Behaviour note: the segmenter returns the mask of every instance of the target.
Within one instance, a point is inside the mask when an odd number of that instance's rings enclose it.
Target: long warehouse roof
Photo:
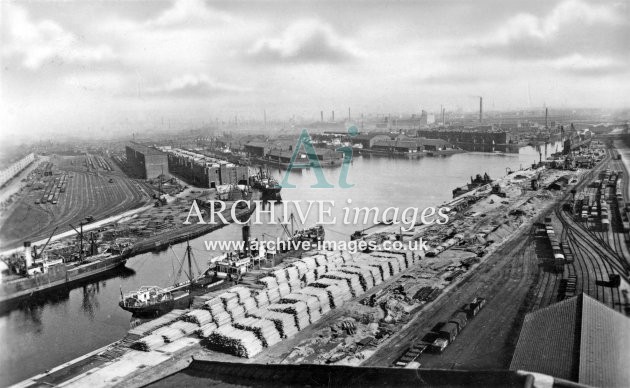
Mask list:
[[[585,294],[581,294],[526,315],[523,326],[511,364],[510,369],[542,373],[592,386],[604,386],[609,387],[626,386],[630,380],[630,322],[629,318]]]

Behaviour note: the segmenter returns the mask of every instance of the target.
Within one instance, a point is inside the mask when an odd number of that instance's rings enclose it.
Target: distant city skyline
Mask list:
[[[195,123],[233,120],[234,116],[262,119],[265,111],[269,121],[297,116],[318,119],[321,110],[327,119],[334,109],[342,120],[350,107],[356,113],[438,112],[441,104],[449,110],[475,111],[480,94],[487,110],[566,108],[627,108],[630,104],[630,43],[630,21],[627,2],[574,0],[505,2],[501,0],[412,2],[252,1],[227,1],[177,0],[144,2],[2,2],[2,64],[0,113],[3,138],[22,139],[59,135],[120,134],[137,130],[139,123],[151,125],[161,119]]]

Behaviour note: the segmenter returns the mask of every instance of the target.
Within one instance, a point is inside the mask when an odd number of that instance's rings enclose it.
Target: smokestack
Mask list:
[[[442,108],[442,125],[445,126],[445,108]]]
[[[33,263],[33,261],[31,253],[31,242],[29,241],[25,241],[24,243],[24,247],[25,253],[24,251],[25,264],[27,269],[31,267]]]
[[[348,121],[352,120],[351,119],[351,109],[349,106],[348,111]]]
[[[480,95],[479,110],[479,123],[482,123],[483,117],[483,99]]]
[[[244,245],[244,253],[247,255],[249,252],[250,229],[250,228],[249,224],[242,227],[242,237],[245,244]]]
[[[546,106],[545,111],[545,128],[548,128],[548,109]]]
[[[266,110],[264,110],[264,126],[265,130],[267,126],[267,121]]]
[[[335,120],[334,113],[334,109],[332,112],[332,122],[336,121]]]
[[[320,111],[320,121],[322,122],[324,121],[323,112],[324,111]]]

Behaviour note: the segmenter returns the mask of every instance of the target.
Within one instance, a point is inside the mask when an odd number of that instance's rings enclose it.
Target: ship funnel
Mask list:
[[[25,264],[27,269],[30,268],[33,264],[33,260],[31,252],[31,242],[29,241],[25,241],[24,244],[24,252]]]
[[[246,256],[249,252],[250,230],[250,225],[244,225],[242,228],[242,236],[244,243],[244,252],[243,252]]]

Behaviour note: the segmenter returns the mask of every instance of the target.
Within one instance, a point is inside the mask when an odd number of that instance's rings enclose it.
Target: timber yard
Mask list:
[[[2,173],[2,270],[0,302],[5,319],[18,311],[33,311],[56,302],[53,295],[96,285],[96,291],[144,254],[155,252],[171,257],[173,267],[148,256],[142,263],[161,273],[177,272],[168,284],[146,284],[99,302],[121,306],[116,314],[127,314],[128,326],[115,338],[10,381],[17,386],[197,386],[220,383],[260,386],[406,385],[423,383],[429,386],[527,386],[544,374],[558,386],[618,386],[630,380],[628,342],[630,331],[630,198],[629,193],[630,139],[628,124],[566,113],[550,118],[548,111],[514,115],[482,114],[481,101],[479,113],[458,117],[442,110],[435,117],[426,113],[393,119],[389,115],[367,119],[323,122],[296,125],[272,135],[238,127],[194,129],[182,136],[137,137],[109,143],[39,143],[8,161]],[[365,176],[365,180],[354,182],[359,189],[380,166],[420,177],[427,163],[459,163],[467,166],[474,157],[476,171],[464,170],[432,197],[440,205],[408,194],[405,205],[437,206],[448,211],[448,223],[414,222],[408,231],[388,218],[346,226],[291,223],[273,231],[246,224],[233,230],[232,240],[278,239],[319,242],[336,234],[342,239],[399,247],[352,252],[348,250],[225,251],[195,253],[190,241],[212,234],[253,214],[257,203],[272,207],[299,195],[278,185],[295,152],[300,161],[317,160],[328,173],[336,176],[343,167],[343,146],[354,151],[348,179]],[[203,217],[215,212],[217,200],[226,202],[225,223],[188,223],[194,203]],[[363,191],[379,193],[384,204],[398,207],[397,196],[370,186]],[[315,152],[296,141],[302,128],[308,128]],[[309,186],[317,180],[308,167],[304,168],[296,179]],[[404,243],[425,240],[427,249],[408,249]],[[422,194],[420,185],[403,186]],[[181,258],[172,247],[185,247]]]

